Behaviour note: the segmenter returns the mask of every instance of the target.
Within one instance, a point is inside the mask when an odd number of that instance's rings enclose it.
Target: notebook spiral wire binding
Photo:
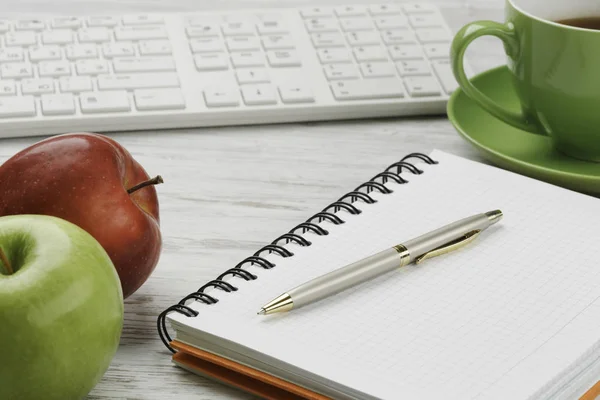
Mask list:
[[[357,215],[363,212],[352,203],[360,200],[366,204],[372,204],[377,201],[368,194],[374,190],[385,195],[394,192],[384,184],[390,180],[402,185],[409,182],[400,175],[404,169],[416,175],[424,172],[405,160],[412,158],[417,158],[430,165],[439,163],[425,154],[419,153],[411,153],[398,162],[390,165],[383,171],[326,207],[320,212],[314,215],[290,230],[239,263],[234,267],[227,270],[215,279],[208,282],[173,305],[164,310],[157,318],[157,328],[162,343],[173,353],[177,352],[169,345],[172,340],[166,326],[166,316],[172,312],[177,312],[188,317],[194,317],[198,315],[197,311],[186,305],[190,300],[198,301],[209,305],[217,303],[218,299],[204,292],[208,288],[213,287],[228,293],[238,291],[237,287],[222,279],[229,275],[249,281],[258,279],[258,277],[242,267],[247,264],[258,265],[265,269],[272,269],[276,264],[260,256],[266,252],[270,254],[275,253],[284,258],[291,257],[295,254],[279,244],[284,240],[285,244],[292,242],[302,247],[310,246],[311,242],[296,232],[304,233],[309,231],[321,236],[325,236],[329,234],[327,230],[313,222],[328,221],[335,225],[343,224],[345,221],[336,213],[342,209],[353,215]]]

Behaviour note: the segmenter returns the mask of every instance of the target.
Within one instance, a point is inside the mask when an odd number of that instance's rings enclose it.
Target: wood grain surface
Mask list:
[[[428,152],[436,148],[479,161],[483,161],[467,143],[462,140],[445,117],[434,117],[271,125],[246,127],[151,131],[110,135],[125,146],[151,175],[161,174],[166,182],[158,188],[161,210],[161,225],[164,238],[164,247],[159,265],[144,286],[126,301],[124,329],[119,350],[103,379],[89,395],[87,399],[178,399],[250,399],[251,396],[176,368],[170,363],[170,354],[160,341],[156,329],[156,317],[164,309],[244,258],[406,154],[415,151]],[[258,8],[314,5],[312,1],[256,0],[0,0],[0,18],[47,17],[57,15],[89,15],[154,12],[186,12],[224,8]],[[469,21],[482,19],[503,20],[503,0],[431,0],[440,6],[454,32]],[[466,55],[475,73],[504,63],[502,47],[497,40],[483,38],[471,46]],[[0,163],[16,152],[40,139],[34,138],[0,140]],[[339,0],[328,0],[317,4],[349,4]]]

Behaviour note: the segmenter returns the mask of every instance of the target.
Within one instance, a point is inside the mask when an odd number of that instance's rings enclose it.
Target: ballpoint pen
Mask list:
[[[479,233],[500,220],[503,215],[499,209],[465,218],[378,253],[314,279],[290,290],[263,306],[257,314],[264,315],[288,311],[316,302],[374,278],[414,262],[418,264],[427,259],[461,248],[474,240]]]

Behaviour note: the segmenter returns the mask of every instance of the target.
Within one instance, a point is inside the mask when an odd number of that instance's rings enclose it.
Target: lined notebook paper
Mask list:
[[[596,362],[600,353],[600,268],[596,252],[600,238],[600,200],[435,150],[430,156],[440,163],[433,165],[419,164],[423,175],[405,174],[409,184],[387,183],[393,194],[371,193],[377,204],[354,203],[363,212],[357,216],[339,210],[345,224],[319,223],[330,233],[322,237],[309,232],[302,235],[313,243],[307,248],[290,243],[285,246],[295,255],[286,259],[273,254],[266,257],[277,265],[268,271],[257,266],[247,268],[259,278],[248,282],[238,278],[230,279],[240,290],[229,294],[218,290],[209,292],[220,300],[216,305],[191,304],[200,314],[194,318],[170,313],[169,320],[177,327],[210,341],[217,337],[244,350],[258,352],[369,397],[386,399],[413,398],[500,399],[559,398],[565,387]],[[255,315],[258,309],[277,295],[313,278],[461,218],[500,208],[506,217],[482,233],[476,241],[460,251],[412,265],[312,305],[287,313],[265,317]]]

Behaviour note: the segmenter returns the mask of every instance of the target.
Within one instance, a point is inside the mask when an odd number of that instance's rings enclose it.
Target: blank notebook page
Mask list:
[[[257,266],[248,268],[259,277],[256,281],[229,280],[240,289],[236,292],[210,291],[219,301],[216,305],[191,304],[200,314],[194,319],[172,313],[169,320],[240,344],[373,397],[389,399],[408,398],[504,399],[549,398],[564,382],[557,378],[567,370],[576,371],[599,355],[600,328],[600,269],[596,256],[600,235],[600,201],[594,198],[434,150],[431,156],[439,165],[419,165],[424,174],[403,173],[409,184],[387,183],[393,194],[372,193],[376,204],[355,203],[363,212],[356,216],[340,210],[344,225],[321,222],[330,235],[304,234],[312,246],[285,245],[295,254],[290,258],[268,255],[277,266],[267,271]],[[285,291],[325,273],[462,218],[500,208],[505,217],[462,250],[411,265],[304,308],[268,317],[256,315],[260,307]]]

